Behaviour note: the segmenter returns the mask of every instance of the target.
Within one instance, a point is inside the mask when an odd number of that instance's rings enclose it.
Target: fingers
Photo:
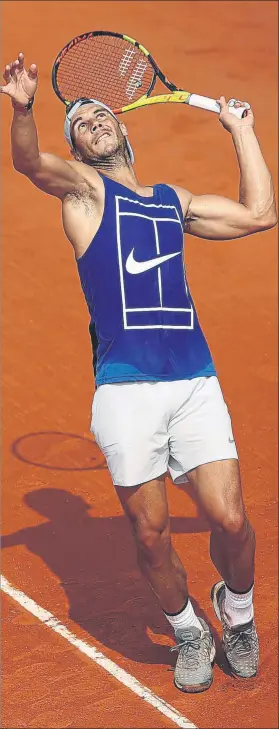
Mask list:
[[[24,70],[24,55],[21,51],[18,55],[17,59],[6,65],[3,76],[6,83],[9,83],[12,79],[16,77],[18,73]],[[37,74],[37,68],[35,64],[31,64],[28,74],[30,78],[36,78]]]
[[[11,65],[6,65],[3,75],[4,80],[8,83],[11,81],[10,66]]]
[[[216,101],[219,103],[220,107],[220,111],[222,111],[227,105],[227,104],[226,100],[224,96],[220,96],[220,98]]]
[[[219,121],[226,130],[232,132],[233,129],[242,126],[254,126],[254,116],[252,111],[248,102],[243,102],[237,99],[231,99],[227,102],[224,96],[221,96],[217,101],[220,107]]]
[[[11,71],[11,67],[9,63],[8,65],[6,65],[3,75],[3,77],[6,83],[6,86],[0,86],[0,93],[9,93],[9,84],[10,84],[12,80]]]
[[[22,71],[24,68],[24,55],[21,51],[18,55],[18,67],[19,71]]]
[[[230,99],[228,103],[228,107],[233,107],[237,109],[242,107],[246,108],[246,102],[243,102],[239,100],[234,99]]]
[[[15,60],[10,63],[6,65],[3,75],[6,85],[0,87],[0,93],[10,94],[11,86],[17,84],[18,79],[24,71],[24,55],[21,51]],[[27,73],[28,73],[29,78],[33,80],[37,78],[38,70],[37,72],[37,67],[35,64],[31,64],[31,65]]]
[[[38,72],[38,70],[36,64],[31,64],[31,65],[28,71],[28,77],[33,80],[37,78]]]
[[[23,60],[18,57],[19,58],[9,64],[6,65],[3,76],[6,83],[8,83],[16,76],[16,72],[17,72],[23,68]],[[24,54],[18,54],[21,56]]]
[[[227,107],[233,107],[237,109],[241,107],[243,107],[248,110],[250,109],[249,104],[233,98],[231,99],[227,102],[224,96],[222,96],[216,101],[219,103],[221,111],[225,109]]]
[[[20,69],[19,66],[20,63],[18,59],[17,59],[11,63],[10,66],[10,73],[12,78],[16,78],[16,76]]]
[[[21,51],[18,55],[17,59],[6,65],[3,75],[5,81],[7,86],[16,82],[18,77],[24,70],[24,55]],[[38,75],[38,70],[36,64],[32,64],[27,72],[27,73],[30,80],[36,80]],[[10,89],[4,86],[0,86],[0,93],[9,93]]]

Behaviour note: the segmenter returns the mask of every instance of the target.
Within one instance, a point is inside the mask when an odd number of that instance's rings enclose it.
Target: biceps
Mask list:
[[[221,196],[205,195],[192,198],[185,220],[185,231],[191,234],[202,238],[218,240],[227,240],[245,236],[260,230],[259,222],[253,217],[251,212],[242,204]]]
[[[32,183],[40,189],[49,194],[63,199],[65,195],[73,191],[81,183],[81,179],[77,172],[73,169],[67,161],[53,155],[52,154],[42,153],[39,157],[38,163],[36,169],[32,170],[28,176]]]

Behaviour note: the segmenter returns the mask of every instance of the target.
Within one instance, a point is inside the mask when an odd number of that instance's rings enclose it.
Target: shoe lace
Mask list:
[[[252,627],[248,628],[247,627],[242,630],[238,630],[237,632],[230,632],[228,636],[228,643],[230,649],[235,649],[240,654],[247,654],[251,649],[253,645],[253,634]]]
[[[200,650],[201,644],[201,638],[198,636],[195,638],[192,637],[192,633],[184,632],[183,640],[178,643],[170,648],[170,652],[183,649],[183,658],[188,659],[190,663],[198,663],[198,659],[195,652]]]

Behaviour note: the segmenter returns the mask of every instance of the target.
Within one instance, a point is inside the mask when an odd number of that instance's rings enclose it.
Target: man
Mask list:
[[[32,106],[37,86],[37,67],[33,64],[26,72],[22,53],[18,59],[6,67],[4,74],[6,85],[0,90],[11,98],[14,111],[12,126],[12,154],[14,167],[42,190],[61,199],[65,232],[75,251],[81,283],[91,316],[90,329],[94,353],[97,389],[93,400],[91,429],[106,458],[112,479],[125,512],[131,521],[137,549],[139,566],[157,596],[166,617],[174,629],[178,654],[174,680],[177,687],[186,692],[204,691],[212,684],[215,649],[213,638],[205,621],[196,615],[189,598],[185,571],[172,545],[165,481],[167,471],[176,483],[190,481],[211,525],[210,556],[222,579],[211,590],[214,611],[222,623],[224,649],[233,673],[245,678],[256,675],[259,654],[253,607],[255,537],[243,504],[237,452],[228,411],[223,398],[210,352],[199,324],[185,275],[183,253],[183,230],[206,239],[229,240],[272,228],[277,222],[272,181],[253,130],[254,118],[251,109],[241,121],[230,113],[224,97],[220,98],[220,122],[231,133],[240,169],[240,202],[213,195],[196,196],[177,186],[156,185],[152,188],[140,186],[133,168],[133,154],[125,126],[98,100],[82,99],[73,104],[67,114],[64,131],[74,159],[70,162],[39,151]]]

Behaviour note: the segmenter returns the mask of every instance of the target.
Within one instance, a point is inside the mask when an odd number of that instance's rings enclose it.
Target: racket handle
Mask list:
[[[190,105],[220,114],[220,106],[217,101],[208,97],[201,96],[196,94],[191,94],[187,103]],[[245,115],[246,109],[250,109],[250,105],[246,102],[242,102],[246,108],[241,107],[235,108],[234,105],[235,99],[231,99],[228,103],[229,111],[240,119]]]

